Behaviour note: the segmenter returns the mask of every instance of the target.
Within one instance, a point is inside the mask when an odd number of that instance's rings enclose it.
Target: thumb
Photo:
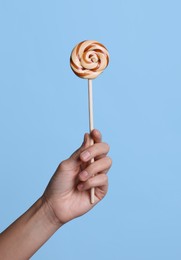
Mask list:
[[[85,149],[91,145],[91,139],[89,134],[87,133],[85,133],[83,142],[81,146],[70,156],[70,159],[77,160],[75,161],[79,160],[80,156],[80,155]]]

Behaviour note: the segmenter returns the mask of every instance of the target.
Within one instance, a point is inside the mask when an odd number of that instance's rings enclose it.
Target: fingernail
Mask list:
[[[83,171],[80,173],[80,177],[84,179],[86,179],[88,176],[88,172],[87,171]]]
[[[83,160],[87,160],[90,159],[90,153],[87,151],[83,151],[85,152],[81,153],[81,156]]]
[[[83,188],[83,184],[80,184],[77,186],[78,190],[82,190]]]

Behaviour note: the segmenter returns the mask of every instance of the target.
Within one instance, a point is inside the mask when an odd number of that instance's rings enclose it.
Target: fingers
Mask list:
[[[86,182],[81,182],[77,187],[79,191],[82,191],[89,190],[94,187],[95,188],[96,196],[100,199],[102,199],[105,195],[107,193],[108,187],[108,178],[106,174],[102,173],[103,174],[99,174],[96,176],[87,180]]]
[[[105,155],[109,152],[109,148],[110,149],[108,144],[104,143],[95,143],[95,144],[89,147],[82,152],[80,154],[80,158],[83,162],[87,162],[92,159],[98,156]]]
[[[107,172],[110,168],[112,163],[112,161],[110,157],[106,156],[106,157],[99,159],[101,160],[96,161],[93,163],[92,163],[85,169],[81,172],[80,171],[79,177],[80,181],[85,181],[97,174],[102,172],[107,173]]]
[[[89,190],[94,187],[101,187],[108,186],[108,178],[106,174],[102,173],[103,174],[100,174],[94,177],[89,179],[85,182],[82,182],[77,186],[78,190],[82,191],[87,190]]]
[[[68,160],[69,164],[71,164],[72,167],[78,165],[82,166],[81,167],[81,170],[85,169],[92,159],[94,158],[95,161],[99,160],[102,158],[106,157],[106,156],[109,151],[109,145],[105,143],[101,142],[102,138],[100,131],[99,131],[95,129],[90,133],[92,134],[87,134],[87,132],[84,136],[84,140],[81,146],[72,154]],[[94,142],[94,144],[92,146],[91,143],[91,138]]]
[[[94,129],[91,133],[91,134],[86,133],[84,136],[84,139],[82,145],[69,157],[76,160],[80,158],[79,157],[82,151],[83,151],[91,145],[91,139],[93,139],[94,143],[100,143],[102,139],[102,138],[101,134],[99,130]]]
[[[96,161],[91,164],[83,171],[79,174],[79,180],[81,181],[77,187],[78,190],[80,191],[84,191],[89,190],[94,187],[95,189],[95,195],[99,202],[106,194],[108,189],[108,178],[106,174],[110,167],[111,167],[112,161],[107,155],[106,157],[102,158],[97,161]]]

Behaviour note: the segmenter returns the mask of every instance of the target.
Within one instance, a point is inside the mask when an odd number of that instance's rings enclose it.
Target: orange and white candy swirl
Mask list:
[[[93,79],[103,72],[103,71],[107,66],[109,62],[109,55],[108,51],[105,47],[105,46],[100,43],[96,41],[90,40],[86,40],[76,45],[74,49],[72,51],[70,59],[70,65],[75,74],[80,77],[86,79]]]

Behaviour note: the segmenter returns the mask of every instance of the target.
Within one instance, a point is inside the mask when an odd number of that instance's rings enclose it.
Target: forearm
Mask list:
[[[26,260],[30,258],[57,230],[61,225],[60,223],[56,223],[53,218],[51,211],[47,204],[40,198],[31,208],[12,224],[0,235],[0,260]]]

